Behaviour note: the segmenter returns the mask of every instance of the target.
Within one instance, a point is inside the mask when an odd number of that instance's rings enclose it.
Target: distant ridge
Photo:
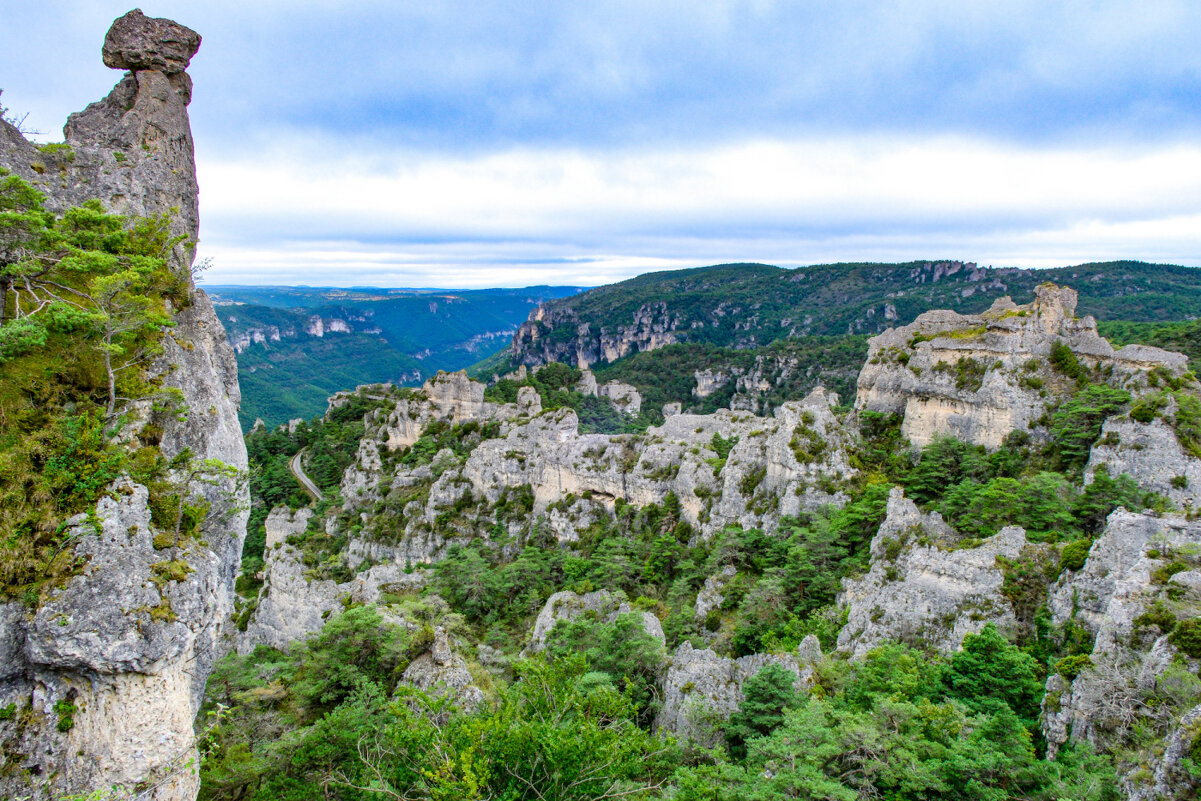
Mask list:
[[[961,261],[945,260],[893,264],[847,263],[785,269],[764,264],[730,264],[645,274],[628,280],[548,302],[534,312],[513,338],[512,361],[532,366],[554,361],[578,364],[602,364],[674,343],[694,343],[744,349],[764,346],[782,338],[813,335],[874,334],[909,321],[928,308],[945,308],[964,313],[981,311],[1000,295],[1011,295],[1017,303],[1030,302],[1036,285],[1049,281],[1080,287],[1080,315],[1093,315],[1102,320],[1163,321],[1201,317],[1201,272],[1197,268],[1130,261],[1099,262],[1052,269],[991,268]]]

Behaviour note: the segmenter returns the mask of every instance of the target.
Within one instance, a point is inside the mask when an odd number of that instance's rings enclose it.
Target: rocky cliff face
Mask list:
[[[1124,790],[1130,798],[1182,798],[1196,788],[1181,760],[1192,745],[1201,711],[1196,694],[1178,691],[1182,671],[1187,684],[1193,681],[1201,660],[1182,651],[1171,634],[1179,621],[1195,620],[1201,611],[1201,525],[1182,516],[1133,514],[1120,509],[1111,515],[1103,535],[1094,543],[1081,570],[1067,572],[1051,590],[1050,607],[1056,627],[1076,626],[1092,640],[1091,652],[1076,676],[1057,674],[1049,677],[1043,705],[1043,730],[1052,754],[1068,740],[1086,740],[1102,747],[1126,747],[1130,750],[1122,765]],[[1154,737],[1135,735],[1140,728]]]
[[[1111,381],[1139,395],[1149,387],[1147,374],[1157,369],[1180,375],[1187,365],[1183,355],[1144,346],[1128,346],[1117,351],[1097,333],[1095,319],[1076,317],[1077,293],[1071,289],[1045,284],[1035,288],[1036,300],[1021,307],[1007,297],[997,299],[988,310],[976,316],[941,310],[922,313],[912,324],[889,330],[869,341],[868,361],[859,375],[856,409],[904,415],[902,433],[914,446],[922,447],[940,434],[996,449],[1012,431],[1046,434],[1042,422],[1048,408],[1075,388],[1048,360],[1057,342],[1066,345],[1082,365],[1110,372]]]
[[[1094,479],[1098,470],[1105,470],[1112,476],[1127,474],[1137,477],[1142,486],[1166,497],[1181,508],[1196,507],[1197,494],[1201,489],[1201,461],[1184,448],[1173,424],[1178,410],[1178,402],[1173,398],[1166,398],[1164,409],[1148,422],[1140,422],[1128,416],[1108,419],[1103,426],[1101,437],[1091,450],[1085,478],[1089,483]]]
[[[529,320],[520,326],[513,339],[513,351],[519,364],[537,366],[556,361],[584,368],[595,363],[607,363],[637,352],[651,350],[681,341],[679,316],[671,312],[665,302],[651,302],[643,305],[633,312],[630,322],[609,327],[580,322],[573,307],[561,304],[546,304],[532,312]],[[574,336],[562,337],[562,331],[571,331]]]
[[[141,798],[191,800],[197,789],[193,720],[232,605],[233,583],[244,537],[248,500],[244,483],[231,477],[191,488],[211,507],[197,538],[181,546],[155,547],[145,488],[123,481],[97,506],[95,530],[83,520],[78,553],[89,566],[34,612],[10,603],[0,613],[0,706],[15,704],[16,718],[0,723],[0,736],[5,743],[0,793],[8,797],[52,798],[115,786],[142,792]],[[116,21],[105,39],[103,57],[106,65],[128,71],[107,98],[70,117],[64,130],[69,150],[46,155],[6,124],[0,122],[0,165],[23,177],[47,194],[49,207],[60,210],[96,197],[111,211],[129,215],[149,215],[173,211],[172,231],[195,242],[199,221],[192,139],[187,114],[192,82],[184,70],[201,42],[197,33],[168,20],[149,19],[136,10]],[[162,356],[150,371],[181,392],[188,411],[186,419],[167,420],[160,448],[169,459],[188,448],[196,458],[219,460],[245,474],[246,454],[237,419],[238,389],[234,354],[204,292],[196,291],[191,305],[177,313]],[[179,245],[173,255],[172,268],[187,275],[193,259],[189,246]]]
[[[424,400],[399,402],[374,439],[394,444],[415,442],[421,420],[498,422],[497,436],[484,440],[463,459],[439,458],[428,468],[398,469],[391,477],[391,494],[431,481],[424,504],[404,507],[403,517],[409,534],[434,533],[440,514],[468,496],[489,506],[498,503],[505,491],[527,486],[533,497],[533,514],[549,513],[547,523],[559,539],[573,540],[595,515],[611,515],[618,499],[639,505],[664,502],[670,493],[678,499],[684,519],[706,534],[731,523],[770,526],[778,517],[839,500],[836,483],[853,475],[846,450],[848,440],[831,408],[834,398],[818,390],[803,401],[783,405],[771,419],[724,410],[712,415],[675,415],[642,436],[579,434],[576,416],[570,409],[531,414],[532,408],[483,403],[483,387],[460,376],[427,383]],[[464,404],[454,400],[468,384],[476,389],[472,401]],[[369,474],[372,456],[362,454],[353,470]],[[724,460],[714,449],[714,438],[731,445]],[[427,562],[434,552],[411,553],[414,559]],[[454,525],[441,527],[441,538],[455,531]],[[377,486],[377,480],[356,479],[356,483]]]
[[[886,516],[871,543],[871,569],[861,579],[845,579],[839,603],[848,609],[848,619],[838,638],[838,649],[856,659],[884,642],[905,642],[949,653],[959,649],[966,635],[979,633],[989,622],[1012,634],[1017,626],[1012,606],[1001,591],[1004,578],[997,557],[1015,559],[1027,543],[1022,529],[1010,526],[983,542],[962,542],[937,513],[923,514],[897,487],[890,494]]]

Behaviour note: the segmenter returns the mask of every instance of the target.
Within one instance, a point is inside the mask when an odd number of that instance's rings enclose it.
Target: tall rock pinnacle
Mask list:
[[[197,753],[193,726],[209,673],[223,649],[222,631],[230,617],[249,504],[245,481],[230,479],[192,490],[210,508],[194,541],[157,549],[146,488],[121,478],[95,508],[91,524],[75,526],[75,553],[88,567],[31,609],[22,603],[0,601],[0,708],[11,705],[21,713],[0,723],[0,798],[50,799],[120,788],[148,801],[192,801],[198,792]],[[108,96],[67,119],[64,148],[40,149],[0,120],[0,166],[27,180],[47,196],[46,206],[58,212],[95,198],[109,211],[135,217],[168,214],[173,233],[184,238],[171,255],[171,267],[189,283],[199,231],[198,189],[188,109],[193,85],[185,70],[200,44],[200,35],[180,24],[132,11],[115,21],[104,40],[103,61],[112,68],[128,70]],[[163,354],[148,368],[149,378],[179,392],[187,414],[165,416],[159,448],[167,460],[186,452],[194,459],[215,459],[245,474],[247,458],[236,413],[240,397],[234,353],[205,293],[195,289],[187,306],[174,310],[175,326],[163,337]],[[133,402],[128,425],[139,427],[154,414],[149,400]],[[155,566],[168,559],[187,563],[171,581],[156,577]],[[59,709],[73,709],[70,726],[63,725]]]

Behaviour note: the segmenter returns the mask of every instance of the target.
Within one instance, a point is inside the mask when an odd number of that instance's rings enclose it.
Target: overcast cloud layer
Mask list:
[[[607,282],[649,270],[738,260],[783,264],[952,257],[992,264],[1045,266],[1123,257],[1201,266],[1201,2],[1117,2],[650,2],[235,2],[211,1],[143,4],[146,14],[171,17],[200,31],[205,41],[190,70],[196,86],[192,109],[202,190],[202,256],[212,257],[211,282],[471,286]],[[3,103],[53,140],[67,114],[104,95],[120,76],[99,63],[102,35],[126,2],[5,2],[0,70]]]

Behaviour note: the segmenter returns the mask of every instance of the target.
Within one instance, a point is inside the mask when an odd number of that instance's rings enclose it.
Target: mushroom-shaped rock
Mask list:
[[[169,19],[147,17],[138,9],[134,9],[115,21],[106,35],[102,52],[103,62],[108,67],[135,71],[154,70],[168,74],[182,73],[200,46],[201,38],[198,33]]]

